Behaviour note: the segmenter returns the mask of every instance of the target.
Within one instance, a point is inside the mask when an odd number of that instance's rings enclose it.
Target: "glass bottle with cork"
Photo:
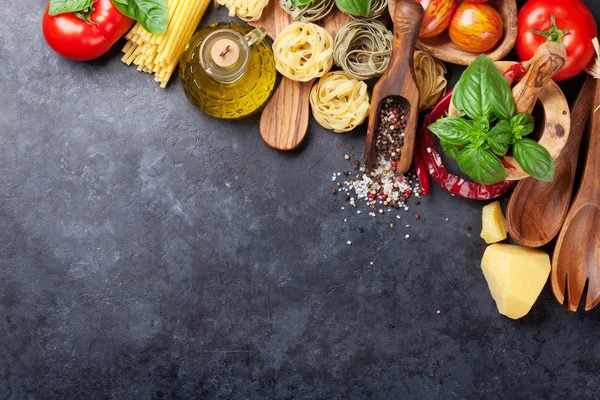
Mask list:
[[[232,22],[214,23],[197,32],[186,47],[180,61],[180,78],[185,95],[192,104],[205,113],[214,117],[225,119],[237,119],[251,115],[260,110],[269,99],[273,91],[276,79],[275,63],[271,48],[264,39],[267,34],[263,28],[252,29],[246,25]]]

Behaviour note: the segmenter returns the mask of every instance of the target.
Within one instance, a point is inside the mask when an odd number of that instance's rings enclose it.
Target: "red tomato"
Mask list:
[[[420,30],[419,37],[424,38],[428,38],[436,36],[440,34],[448,28],[452,17],[458,6],[458,0],[416,0],[422,5],[425,10],[424,19]]]
[[[452,42],[462,49],[469,51],[482,53],[490,50],[496,46],[503,34],[503,22],[501,17],[497,11],[489,4],[468,1],[461,4],[458,8],[451,21],[449,29],[449,35]]]
[[[47,7],[42,20],[43,33],[49,46],[58,53],[67,58],[80,61],[85,61],[94,59],[106,53],[133,25],[134,21],[121,13],[113,4],[111,0],[96,0],[93,4],[93,9],[89,14],[89,22],[73,13],[66,13],[53,16],[49,16]]]
[[[539,46],[547,40],[562,41],[566,48],[567,58],[565,66],[553,78],[556,82],[571,78],[580,73],[595,55],[592,39],[597,36],[597,26],[594,18],[590,11],[581,0],[530,0],[523,7],[518,15],[518,32],[516,44],[516,51],[520,60],[525,61],[530,60]],[[552,18],[554,14],[555,23],[553,27]]]

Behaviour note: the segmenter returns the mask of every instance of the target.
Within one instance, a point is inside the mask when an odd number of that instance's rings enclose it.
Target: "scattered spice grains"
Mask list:
[[[406,110],[396,98],[388,98],[383,103],[379,115],[378,125],[375,135],[375,144],[378,164],[374,170],[366,170],[357,159],[352,162],[352,171],[345,169],[342,176],[339,172],[333,174],[332,181],[336,182],[337,190],[332,189],[332,193],[343,192],[344,198],[353,209],[364,203],[370,210],[369,217],[384,216],[397,210],[409,211],[408,199],[414,197],[414,204],[419,205],[422,192],[416,173],[396,174],[395,169],[401,157],[402,146],[404,145],[404,133],[406,121]],[[352,159],[348,153],[343,155],[346,161]],[[390,222],[389,229],[394,229],[395,225]],[[420,215],[415,213],[415,219],[419,219]],[[362,210],[358,209],[355,213],[360,214]],[[408,239],[410,235],[406,234],[404,238]],[[401,219],[400,215],[396,214],[396,218]]]

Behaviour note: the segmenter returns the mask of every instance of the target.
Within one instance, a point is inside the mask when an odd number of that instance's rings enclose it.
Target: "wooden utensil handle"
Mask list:
[[[576,199],[581,199],[592,202],[600,202],[600,157],[597,156],[600,154],[600,110],[595,109],[600,106],[600,80],[596,80],[595,92],[589,131],[589,143],[587,147],[587,154],[579,191]]]
[[[555,42],[544,42],[537,50],[532,59],[527,73],[523,79],[514,87],[512,92],[515,100],[516,109],[517,113],[531,113],[536,103],[539,94],[544,85],[564,66],[566,59],[566,51],[563,44]]]
[[[395,64],[407,61],[412,71],[414,51],[424,16],[424,9],[420,4],[412,0],[398,0],[396,4],[395,11],[393,18],[394,30],[394,36],[393,51],[391,63]]]

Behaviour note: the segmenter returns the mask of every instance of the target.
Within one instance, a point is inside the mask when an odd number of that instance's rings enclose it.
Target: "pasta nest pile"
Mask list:
[[[334,0],[314,0],[308,4],[297,6],[293,5],[291,0],[280,0],[280,6],[297,21],[308,22],[315,22],[327,16],[332,10],[335,4]]]
[[[229,17],[236,15],[241,19],[245,21],[256,21],[260,18],[264,9],[268,4],[269,0],[216,0],[218,4],[225,6],[229,11]]]
[[[447,81],[445,77],[446,69],[442,63],[424,51],[419,50],[414,53],[414,68],[417,86],[420,92],[419,107],[420,111],[432,108],[434,106],[445,91],[447,86]]]
[[[333,64],[333,39],[329,32],[323,28],[313,23],[294,22],[281,32],[273,44],[273,49],[276,62],[276,67],[279,72],[286,77],[293,80],[305,82],[324,75],[330,70]]]
[[[315,120],[322,126],[335,132],[342,133],[350,131],[363,123],[369,113],[370,100],[366,83],[352,77],[346,73],[341,71],[337,71],[326,74],[312,87],[310,95],[310,102]]]
[[[352,21],[343,27],[338,34],[335,40],[334,49],[334,59],[335,63],[352,76],[358,79],[365,80],[380,76],[385,72],[389,65],[393,44],[393,35],[380,21]]]

